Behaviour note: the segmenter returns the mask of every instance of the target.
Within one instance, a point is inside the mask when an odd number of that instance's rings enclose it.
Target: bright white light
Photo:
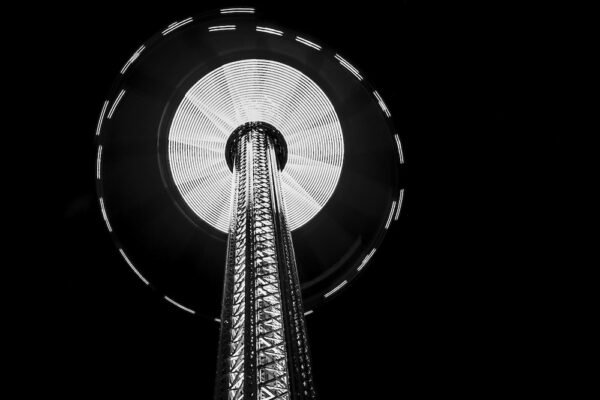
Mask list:
[[[400,192],[398,201],[398,205],[397,210],[395,215],[394,220],[397,221],[399,217],[402,204],[403,200],[404,193],[404,189],[401,189]]]
[[[303,38],[299,36],[297,36],[295,40],[299,42],[317,50],[321,50],[321,46],[318,45]]]
[[[102,150],[102,146],[101,144],[98,148],[97,157],[97,179],[100,180],[101,178],[101,160]]]
[[[283,32],[278,30],[266,27],[262,27],[258,26],[256,27],[256,31],[260,32],[269,33],[275,35],[282,36],[283,34]]]
[[[215,321],[219,323],[221,323],[221,320],[218,318],[214,318]]]
[[[229,229],[232,177],[225,158],[225,145],[231,133],[242,124],[253,121],[261,121],[271,124],[281,132],[288,146],[288,161],[281,175],[282,189],[290,229],[294,230],[306,223],[324,206],[333,193],[339,179],[344,158],[344,144],[340,122],[333,106],[325,94],[310,78],[290,66],[271,60],[248,59],[232,62],[217,68],[199,80],[186,94],[177,109],[170,128],[168,140],[168,157],[174,182],[186,203],[199,217],[220,231],[227,233]]]
[[[303,314],[306,316],[311,314],[315,311],[311,310],[308,310],[310,311],[307,311]]]
[[[105,209],[104,202],[102,197],[99,198],[101,209],[101,211],[105,222],[110,233],[111,231],[112,233],[112,228],[109,222],[107,214]]]
[[[119,248],[119,252],[120,252],[122,256],[130,267],[139,278],[147,285],[149,285],[149,283],[133,265],[129,259],[121,248]]]
[[[96,136],[99,136],[101,129],[102,124],[106,110],[109,103],[109,101],[105,101],[102,108],[100,116],[98,121],[96,133]]]
[[[234,30],[236,29],[236,25],[223,25],[219,26],[213,26],[208,28],[209,32],[225,31]]]
[[[125,90],[121,90],[121,91],[117,97],[110,110],[108,114],[107,119],[111,119],[112,116],[117,106],[121,100],[124,94],[125,94]]]
[[[176,29],[193,21],[194,20],[190,17],[186,19],[179,22],[175,22],[171,24],[163,31],[162,30],[162,35],[164,36]]]
[[[183,310],[188,312],[192,314],[195,314],[195,311],[186,307],[175,301],[167,296],[164,296],[165,299],[174,305],[182,309]]]
[[[254,13],[256,9],[252,8],[228,8],[226,9],[222,9],[220,10],[221,14],[244,13]]]
[[[374,254],[376,250],[376,248],[373,248],[369,254],[365,257],[360,265],[357,269],[357,271],[361,271],[371,258]]]
[[[388,229],[390,225],[394,212],[396,204],[396,201],[393,201],[387,221],[385,227],[385,229]]]
[[[145,47],[143,44],[132,56],[126,63],[120,72],[122,74],[124,74],[129,66],[138,58],[141,53],[145,48]]]
[[[326,298],[328,297],[340,289],[349,282],[346,281],[348,280],[345,280],[333,289],[325,294],[324,297]]]
[[[338,54],[336,54],[335,57],[340,63],[343,66],[348,70],[354,75],[356,76],[359,81],[363,81],[361,80],[363,79],[358,70],[354,67],[347,61]]]
[[[398,134],[396,134],[394,135],[399,155],[400,164],[403,164],[404,162],[403,153],[401,143]]]
[[[374,91],[373,93],[377,99],[380,106],[386,115],[387,117],[391,117],[391,115],[386,105],[381,97],[377,91]]]

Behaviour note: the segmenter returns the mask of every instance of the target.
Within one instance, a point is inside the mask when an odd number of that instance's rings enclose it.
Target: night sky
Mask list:
[[[426,8],[401,0],[390,9],[391,2],[368,2],[324,7],[324,2],[246,3],[282,26],[303,32],[349,58],[384,97],[402,137],[408,176],[402,214],[365,270],[344,293],[334,298],[307,319],[316,387],[321,399],[429,398],[440,395],[457,396],[512,394],[521,383],[531,381],[530,369],[543,353],[546,337],[535,328],[551,309],[542,293],[549,271],[544,260],[561,258],[560,242],[556,234],[562,217],[552,211],[559,208],[565,174],[557,163],[561,137],[536,125],[537,98],[548,90],[539,79],[536,58],[550,40],[537,28],[528,28],[536,16],[528,11],[492,5],[484,9]],[[136,398],[211,399],[215,374],[218,325],[178,310],[142,284],[125,264],[108,235],[96,200],[94,132],[104,98],[119,70],[141,42],[174,21],[220,7],[240,4],[171,1],[134,7],[105,2],[75,10],[60,6],[45,10],[32,25],[37,45],[35,73],[43,72],[51,115],[46,119],[52,138],[49,192],[56,221],[44,228],[44,250],[29,249],[30,263],[42,266],[43,288],[35,298],[35,314],[28,314],[28,335],[36,344],[24,372],[34,373],[41,387],[64,398],[89,398],[93,395]]]

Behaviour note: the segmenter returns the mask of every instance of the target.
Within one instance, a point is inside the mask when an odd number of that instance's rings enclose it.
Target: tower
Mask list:
[[[175,22],[139,47],[123,67],[103,105],[96,132],[98,144],[96,176],[101,213],[123,259],[144,284],[154,287],[167,301],[194,315],[214,319],[220,326],[215,399],[309,399],[316,398],[304,317],[348,285],[367,265],[393,221],[398,220],[403,196],[403,152],[383,97],[368,84],[359,70],[342,56],[301,35],[260,20],[251,8],[235,8]]]
[[[279,174],[285,163],[285,142],[280,133],[271,125],[259,122],[249,122],[241,126],[232,134],[227,152],[233,171],[233,191],[223,298],[216,392],[216,399],[272,398],[293,399],[315,399],[300,290],[291,236],[287,224]]]

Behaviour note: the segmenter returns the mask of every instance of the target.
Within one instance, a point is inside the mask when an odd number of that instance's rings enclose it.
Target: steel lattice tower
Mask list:
[[[283,161],[281,149],[276,148],[283,145],[277,138],[275,128],[263,123],[249,123],[238,129],[230,153],[233,160],[233,194],[231,224],[229,234],[223,301],[215,399],[315,399],[298,277],[290,232],[287,225],[279,175]]]

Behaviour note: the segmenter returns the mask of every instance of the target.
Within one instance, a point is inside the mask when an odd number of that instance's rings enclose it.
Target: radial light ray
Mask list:
[[[332,196],[339,179],[344,158],[344,142],[339,118],[330,100],[317,84],[297,69],[275,61],[260,59],[246,59],[225,64],[208,73],[190,88],[179,105],[169,131],[168,144],[168,157],[172,176],[181,196],[194,213],[204,221],[222,232],[227,232],[229,228],[231,189],[232,176],[225,159],[225,146],[230,134],[243,123],[261,121],[272,125],[280,131],[287,143],[289,163],[282,173],[282,183],[290,229],[295,230],[313,218]]]

